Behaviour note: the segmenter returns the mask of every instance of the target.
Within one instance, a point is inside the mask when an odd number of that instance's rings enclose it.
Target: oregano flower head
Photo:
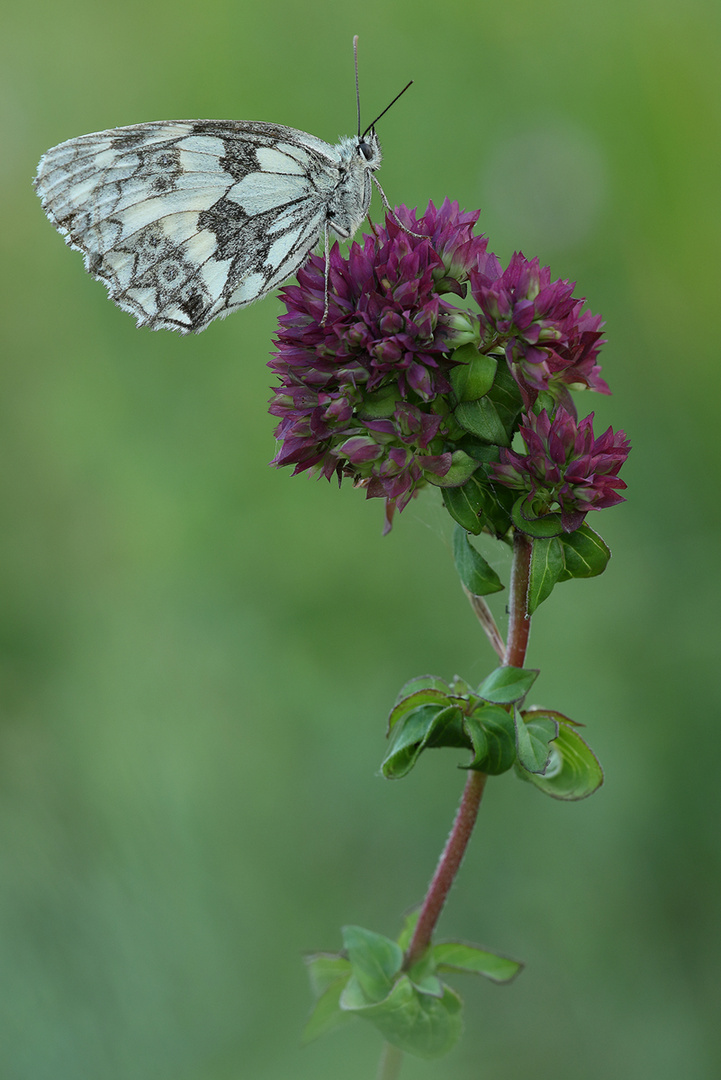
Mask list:
[[[505,271],[490,261],[484,269],[471,273],[472,293],[480,308],[481,339],[485,348],[501,348],[528,404],[532,404],[540,391],[549,391],[556,397],[562,397],[567,407],[570,400],[563,386],[579,389],[586,387],[605,393],[610,393],[595,361],[602,343],[601,334],[602,319],[583,309],[584,301],[573,298],[574,284],[564,280],[551,281],[550,267],[541,267],[538,258],[528,260],[520,253],[514,253]]]
[[[593,413],[578,422],[560,405],[552,419],[543,409],[537,416],[531,412],[518,430],[528,452],[524,455],[503,447],[500,451],[500,463],[489,466],[493,479],[512,489],[528,493],[528,503],[532,506],[535,516],[559,507],[564,531],[571,532],[579,528],[589,510],[609,507],[625,500],[618,492],[626,488],[625,482],[617,475],[629,452],[629,443],[623,431],[613,432],[610,427],[599,438],[593,438]]]
[[[588,389],[609,393],[596,360],[602,343],[600,317],[587,310],[567,280],[552,280],[549,268],[516,252],[505,269],[487,246],[487,238],[472,233],[480,213],[463,211],[447,199],[438,210],[431,202],[422,216],[403,206],[343,256],[337,244],[323,257],[313,256],[298,274],[298,284],[285,287],[280,295],[287,312],[280,317],[272,369],[278,377],[269,409],[279,420],[275,435],[280,444],[273,463],[327,477],[349,478],[370,497],[386,500],[386,526],[427,483],[442,487],[448,511],[465,527],[502,535],[511,529],[511,489],[527,493],[540,514],[560,505],[564,529],[577,527],[588,510],[618,503],[617,489],[625,486],[617,475],[629,448],[622,433],[609,432],[595,440],[590,417],[577,425],[570,390]],[[521,456],[510,449],[519,429],[528,453]]]

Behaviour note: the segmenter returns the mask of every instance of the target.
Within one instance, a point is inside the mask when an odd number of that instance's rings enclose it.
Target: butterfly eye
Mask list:
[[[373,155],[373,149],[370,144],[363,140],[359,144],[358,148],[360,152],[368,162],[372,159]]]

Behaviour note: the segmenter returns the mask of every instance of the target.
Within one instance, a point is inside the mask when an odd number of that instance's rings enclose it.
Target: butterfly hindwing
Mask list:
[[[51,149],[41,160],[35,185],[48,217],[70,245],[84,253],[86,269],[105,284],[113,301],[136,317],[139,325],[184,331],[201,331],[212,320],[261,297],[297,270],[322,235],[336,189],[349,169],[334,146],[296,130],[274,124],[209,121],[176,121],[143,124],[82,136]]]

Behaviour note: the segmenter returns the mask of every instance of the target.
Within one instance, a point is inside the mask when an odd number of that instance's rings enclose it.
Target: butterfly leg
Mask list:
[[[406,227],[399,219],[393,209],[390,205],[383,189],[380,183],[373,173],[371,173],[371,178],[378,190],[382,199],[385,209],[404,232],[413,237],[427,239],[427,235],[419,234],[414,232]]]
[[[328,313],[329,307],[329,243],[330,223],[327,217],[324,226],[324,310],[321,325],[325,324]]]

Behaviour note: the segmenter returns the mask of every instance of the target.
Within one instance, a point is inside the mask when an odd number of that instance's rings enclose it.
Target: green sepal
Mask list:
[[[386,1040],[404,1051],[427,1060],[434,1060],[448,1053],[456,1043],[462,1032],[461,1010],[463,1006],[458,995],[447,986],[442,985],[442,998],[417,991],[408,975],[402,975],[395,983],[386,998],[379,1002],[362,1005],[351,995],[346,995],[347,987],[341,996],[341,1008],[350,1010],[356,1015],[368,1020],[380,1031]]]
[[[453,539],[453,548],[455,565],[462,583],[471,594],[482,596],[503,590],[504,586],[496,573],[470,542],[466,531],[460,527],[456,526]]]
[[[461,402],[454,411],[454,417],[464,430],[484,441],[499,446],[510,447],[511,441],[495,404],[489,394],[476,400]]]
[[[392,416],[398,403],[401,399],[397,384],[389,384],[371,393],[364,394],[362,401],[357,408],[357,415],[364,419],[379,419],[388,418]]]
[[[538,669],[526,669],[505,665],[495,668],[478,688],[477,692],[480,697],[494,704],[508,704],[521,701],[526,695],[538,676]]]
[[[547,713],[542,713],[527,722],[520,710],[515,709],[514,714],[516,733],[516,746],[519,764],[531,774],[544,774],[549,764],[551,756],[551,742],[557,737],[559,728],[558,721]]]
[[[552,797],[564,801],[575,801],[588,797],[600,788],[604,778],[602,768],[594,753],[574,728],[575,724],[564,715],[548,710],[532,709],[523,713],[527,726],[533,725],[542,717],[552,718],[558,725],[558,733],[550,748],[552,753],[544,775],[533,774],[522,768],[517,769],[518,775]]]
[[[457,942],[448,942],[435,945],[430,950],[436,969],[443,972],[453,971],[481,975],[497,983],[509,982],[521,971],[524,965],[520,962],[487,951],[478,946]]]
[[[515,501],[509,513],[514,526],[522,532],[534,538],[545,538],[559,536],[563,533],[563,526],[560,513],[556,512],[551,512],[539,515],[535,515],[532,510],[532,497],[524,494]]]
[[[561,535],[560,540],[563,547],[565,566],[558,580],[563,581],[573,578],[587,578],[599,575],[605,570],[611,555],[610,550],[601,537],[585,523],[580,528],[569,534]]]
[[[451,455],[451,465],[448,471],[442,476],[430,471],[423,471],[424,479],[433,486],[444,488],[459,487],[466,483],[479,467],[477,461],[462,450],[457,448]],[[423,458],[418,456],[417,460],[422,467]]]
[[[426,704],[418,707],[407,714],[400,725],[396,725],[396,733],[391,746],[381,765],[381,771],[387,779],[397,779],[406,776],[413,768],[422,752],[427,746],[464,745],[460,731],[461,711],[454,705],[441,706],[437,704]]]
[[[540,390],[531,410],[537,417],[544,409],[549,417],[553,415],[558,403],[557,399],[548,391]]]
[[[487,394],[492,387],[496,373],[498,361],[496,357],[480,353],[474,344],[468,343],[453,351],[452,360],[458,365],[452,368],[450,375],[450,381],[458,402],[466,402],[475,400]]]
[[[516,739],[513,719],[507,710],[498,705],[481,705],[469,716],[464,718],[463,727],[469,737],[474,755],[470,764],[460,767],[484,772],[490,775],[499,775],[509,770],[516,761]]]
[[[551,593],[556,583],[561,579],[565,568],[563,543],[558,536],[533,540],[527,601],[528,615],[532,614]]]
[[[350,988],[352,983],[354,993],[357,986],[366,1002],[379,1002],[388,995],[394,980],[400,971],[403,963],[403,952],[397,943],[386,937],[358,926],[349,925],[342,928],[343,943],[352,969],[352,975],[346,984],[344,995]]]

